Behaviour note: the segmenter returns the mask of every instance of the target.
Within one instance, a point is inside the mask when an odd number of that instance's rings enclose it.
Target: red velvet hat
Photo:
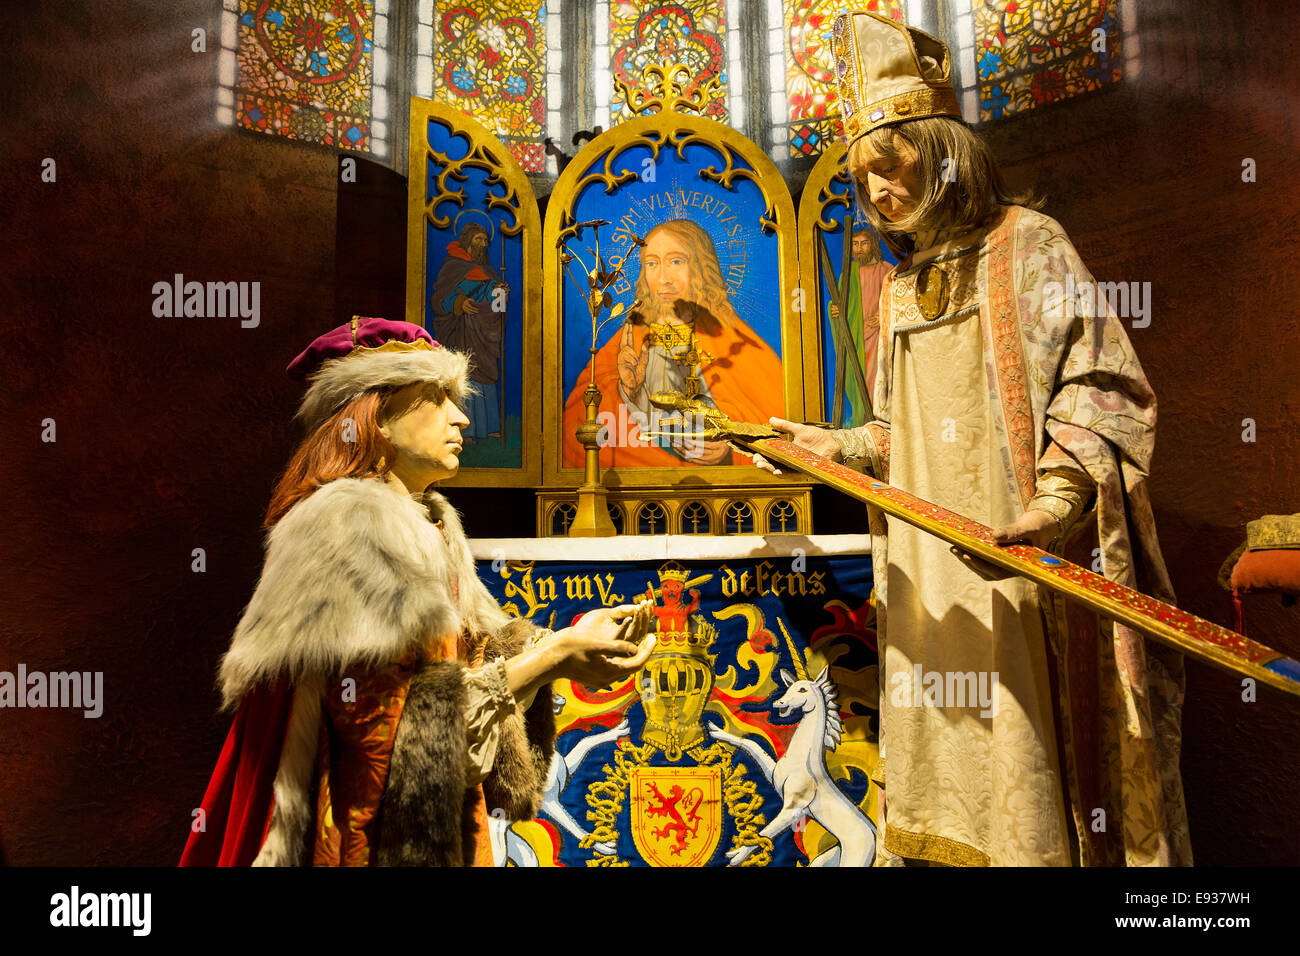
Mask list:
[[[468,376],[468,356],[440,346],[424,328],[410,323],[374,317],[354,316],[350,321],[317,338],[288,365],[287,372],[293,379],[311,382],[296,417],[302,419],[310,433],[340,408],[366,391],[385,386],[402,386],[418,382],[436,382],[458,404],[470,391]]]

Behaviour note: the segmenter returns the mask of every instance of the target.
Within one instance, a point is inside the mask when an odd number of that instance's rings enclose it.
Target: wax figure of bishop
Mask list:
[[[848,152],[861,209],[901,261],[883,280],[872,421],[857,428],[831,431],[773,420],[798,443],[994,528],[1000,542],[1021,540],[1056,549],[1078,531],[1087,564],[1096,545],[1105,576],[1170,602],[1173,596],[1155,533],[1146,482],[1153,449],[1156,401],[1121,322],[1101,303],[1096,310],[1053,294],[1072,275],[1075,288],[1092,288],[1092,279],[1060,225],[1005,189],[989,149],[960,118],[946,46],[926,33],[869,12],[839,15],[832,38]],[[1192,862],[1178,762],[1183,681],[1182,657],[1145,640],[1133,630],[1078,613],[1025,579],[1003,577],[916,527],[871,513],[881,666],[882,861],[975,865],[1178,865]],[[954,688],[976,686],[991,681],[992,701],[952,700]]]

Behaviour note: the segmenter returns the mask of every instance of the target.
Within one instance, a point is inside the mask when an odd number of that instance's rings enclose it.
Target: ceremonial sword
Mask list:
[[[733,421],[715,408],[675,392],[657,392],[649,400],[660,408],[706,423],[699,431],[642,432],[646,438],[663,437],[729,442],[736,449],[749,454],[759,453],[771,463],[794,469],[898,519],[923,530],[992,565],[1031,580],[1114,621],[1121,622],[1166,645],[1214,667],[1250,678],[1300,697],[1300,662],[1254,640],[1097,574],[1056,555],[1029,544],[997,545],[990,527],[799,447],[769,426]],[[665,418],[662,425],[678,424]]]

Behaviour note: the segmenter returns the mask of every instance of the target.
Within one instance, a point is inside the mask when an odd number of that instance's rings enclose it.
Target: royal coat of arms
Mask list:
[[[823,559],[804,571],[782,572],[788,562],[740,561],[689,568],[679,564],[602,566],[590,594],[607,604],[652,598],[656,606],[656,649],[637,677],[596,691],[560,680],[556,686],[558,749],[538,822],[493,821],[501,865],[676,866],[727,865],[871,865],[875,856],[875,787],[870,778],[878,758],[876,660],[869,580],[854,580],[863,564]],[[484,578],[509,610],[548,622],[547,605],[561,604],[558,583],[581,604],[580,568],[511,564]],[[550,624],[568,623],[561,608]]]

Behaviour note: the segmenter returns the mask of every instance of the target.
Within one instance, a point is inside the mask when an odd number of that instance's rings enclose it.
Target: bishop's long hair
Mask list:
[[[947,229],[963,232],[985,225],[1002,206],[1019,205],[1034,209],[1042,208],[1044,200],[1030,191],[1012,190],[1003,179],[994,154],[984,139],[963,121],[939,115],[879,127],[852,143],[847,159],[860,212],[892,251],[901,259],[913,252],[911,235],[919,231]],[[871,154],[895,161],[911,152],[924,190],[911,214],[896,222],[887,221],[871,203],[867,183],[857,173]]]

